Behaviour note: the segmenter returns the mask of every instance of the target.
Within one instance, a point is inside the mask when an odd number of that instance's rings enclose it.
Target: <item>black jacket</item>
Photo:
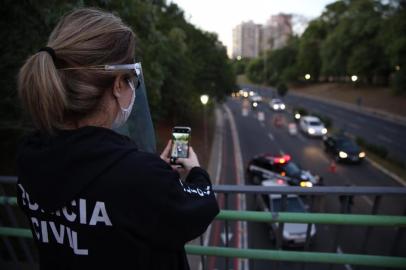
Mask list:
[[[108,129],[88,126],[75,130],[59,131],[51,137],[37,132],[27,137],[20,146],[18,156],[18,203],[29,219],[30,226],[39,249],[40,269],[189,269],[184,249],[184,244],[202,234],[219,211],[208,174],[202,169],[197,167],[191,170],[185,182],[180,181],[179,174],[156,155],[138,151],[134,143],[127,138]]]

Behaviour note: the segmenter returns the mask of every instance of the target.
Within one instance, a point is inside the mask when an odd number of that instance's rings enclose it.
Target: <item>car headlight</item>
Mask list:
[[[301,115],[298,113],[295,114],[295,119],[300,119]]]
[[[327,129],[325,128],[322,129],[322,134],[326,134],[327,133]]]
[[[253,107],[257,107],[258,105],[257,101],[256,103],[255,101],[253,104]]]
[[[348,156],[348,154],[342,151],[339,152],[339,157],[344,159],[345,158],[349,157]]]
[[[275,104],[274,106],[273,104],[273,109],[277,110],[279,107],[279,106]]]
[[[303,187],[311,187],[314,185],[309,181],[302,181],[301,183],[300,181],[300,186]]]
[[[366,156],[365,152],[360,152],[359,155],[360,158],[364,158]]]
[[[280,106],[283,111],[285,109],[285,105],[283,104],[280,105]]]
[[[316,131],[312,128],[309,128],[308,131],[309,134],[314,134],[315,132]]]

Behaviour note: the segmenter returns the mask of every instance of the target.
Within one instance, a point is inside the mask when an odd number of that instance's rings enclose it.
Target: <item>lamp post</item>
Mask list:
[[[203,116],[204,134],[204,149],[205,149],[204,153],[205,157],[205,161],[207,161],[207,147],[208,149],[207,140],[207,117],[206,106],[209,100],[209,96],[205,94],[200,96],[200,100],[203,105],[203,109],[204,111]]]

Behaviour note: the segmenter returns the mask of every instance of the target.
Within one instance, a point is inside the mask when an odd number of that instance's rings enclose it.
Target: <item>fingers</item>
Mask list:
[[[166,161],[168,160],[168,158],[170,151],[172,142],[173,141],[169,140],[165,148],[161,154],[160,156],[161,158],[162,159]]]
[[[185,167],[188,160],[185,158],[177,158],[176,161],[177,164],[180,164],[184,166]]]

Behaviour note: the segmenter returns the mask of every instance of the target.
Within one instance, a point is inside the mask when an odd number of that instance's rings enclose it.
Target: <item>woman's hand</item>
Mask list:
[[[169,140],[165,148],[161,154],[160,157],[166,162],[175,170],[180,171],[178,172],[183,173],[184,171],[188,172],[194,167],[200,167],[200,165],[197,156],[192,147],[189,147],[189,157],[187,158],[177,158],[176,161],[177,165],[171,164],[170,161],[169,154],[171,150],[172,142],[173,141]],[[178,166],[183,164],[183,168],[182,168]]]
[[[197,156],[192,147],[189,147],[189,157],[187,158],[178,158],[175,163],[182,164],[184,168],[188,173],[193,167],[200,167],[200,165]]]

